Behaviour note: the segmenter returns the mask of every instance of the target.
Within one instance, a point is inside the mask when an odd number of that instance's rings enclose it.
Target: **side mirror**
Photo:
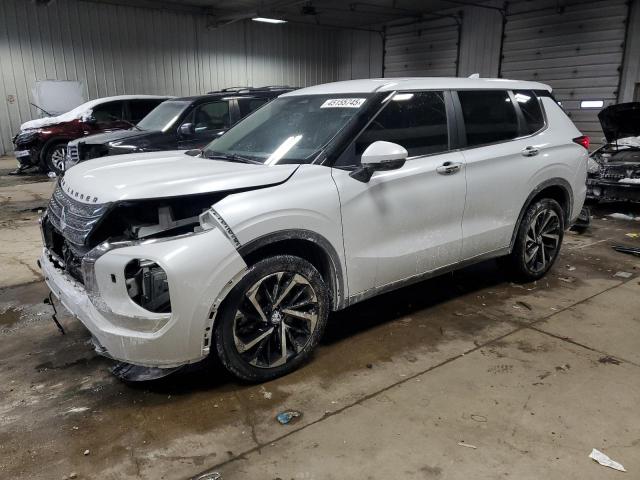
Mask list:
[[[403,147],[395,143],[383,141],[376,141],[367,147],[363,153],[361,159],[361,166],[350,174],[351,177],[364,183],[368,182],[375,171],[385,171],[398,169],[403,166],[408,156],[407,150]]]
[[[86,124],[93,125],[97,124],[97,120],[95,116],[92,114],[83,119]]]
[[[179,128],[179,133],[183,136],[192,136],[195,132],[195,127],[193,123],[183,123]]]

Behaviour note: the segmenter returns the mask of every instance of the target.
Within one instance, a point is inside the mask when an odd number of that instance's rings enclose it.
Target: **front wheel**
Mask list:
[[[254,264],[240,282],[233,288],[224,302],[216,322],[214,335],[217,353],[222,363],[232,374],[246,381],[263,382],[291,372],[308,359],[323,334],[329,313],[329,292],[321,276],[314,266],[299,257],[284,255],[278,255],[261,260]]]
[[[57,143],[50,146],[45,153],[45,166],[48,171],[53,171],[56,175],[60,175],[64,172],[65,166],[65,160],[67,147],[67,143]]]
[[[508,264],[520,280],[527,281],[534,281],[544,276],[554,263],[559,253],[564,233],[564,212],[556,200],[546,198],[540,200],[529,206],[520,224],[512,253],[506,259]]]

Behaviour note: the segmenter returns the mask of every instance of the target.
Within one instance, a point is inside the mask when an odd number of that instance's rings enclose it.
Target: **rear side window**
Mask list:
[[[129,109],[130,121],[136,124],[158,105],[163,101],[161,100],[150,100],[131,100],[129,103]]]
[[[393,98],[369,125],[356,141],[356,154],[358,158],[370,144],[376,141],[386,141],[396,143],[407,149],[409,156],[417,156],[437,153],[448,150],[448,137],[446,108],[442,92],[431,91],[427,92],[405,93],[396,94]]]
[[[241,117],[245,117],[247,115],[260,107],[270,100],[266,98],[246,98],[244,99],[239,99],[238,101],[240,112]]]
[[[513,92],[515,99],[519,106],[524,118],[524,134],[530,134],[536,132],[544,127],[544,118],[540,102],[532,90],[514,90]]]
[[[498,142],[516,138],[518,134],[518,124],[516,112],[507,91],[482,90],[480,91],[459,91],[458,95],[460,102],[465,126],[467,146],[474,146]]]

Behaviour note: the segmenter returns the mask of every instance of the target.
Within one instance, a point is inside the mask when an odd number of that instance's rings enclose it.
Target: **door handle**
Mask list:
[[[437,173],[444,175],[450,175],[456,173],[461,170],[462,166],[462,162],[445,162],[444,164],[436,168]]]
[[[530,157],[538,155],[539,151],[538,148],[531,146],[527,146],[521,151],[522,155],[526,157]]]

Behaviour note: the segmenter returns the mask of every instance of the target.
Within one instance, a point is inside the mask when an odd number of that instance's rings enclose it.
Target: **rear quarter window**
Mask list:
[[[457,91],[461,106],[465,129],[467,146],[477,146],[509,140],[519,136],[518,122],[516,112],[508,91],[496,90],[472,90],[468,91]]]
[[[523,134],[531,134],[540,130],[544,127],[545,123],[544,117],[540,100],[538,98],[532,90],[514,90],[513,93],[516,101],[519,106],[523,116],[524,121],[523,130]]]

